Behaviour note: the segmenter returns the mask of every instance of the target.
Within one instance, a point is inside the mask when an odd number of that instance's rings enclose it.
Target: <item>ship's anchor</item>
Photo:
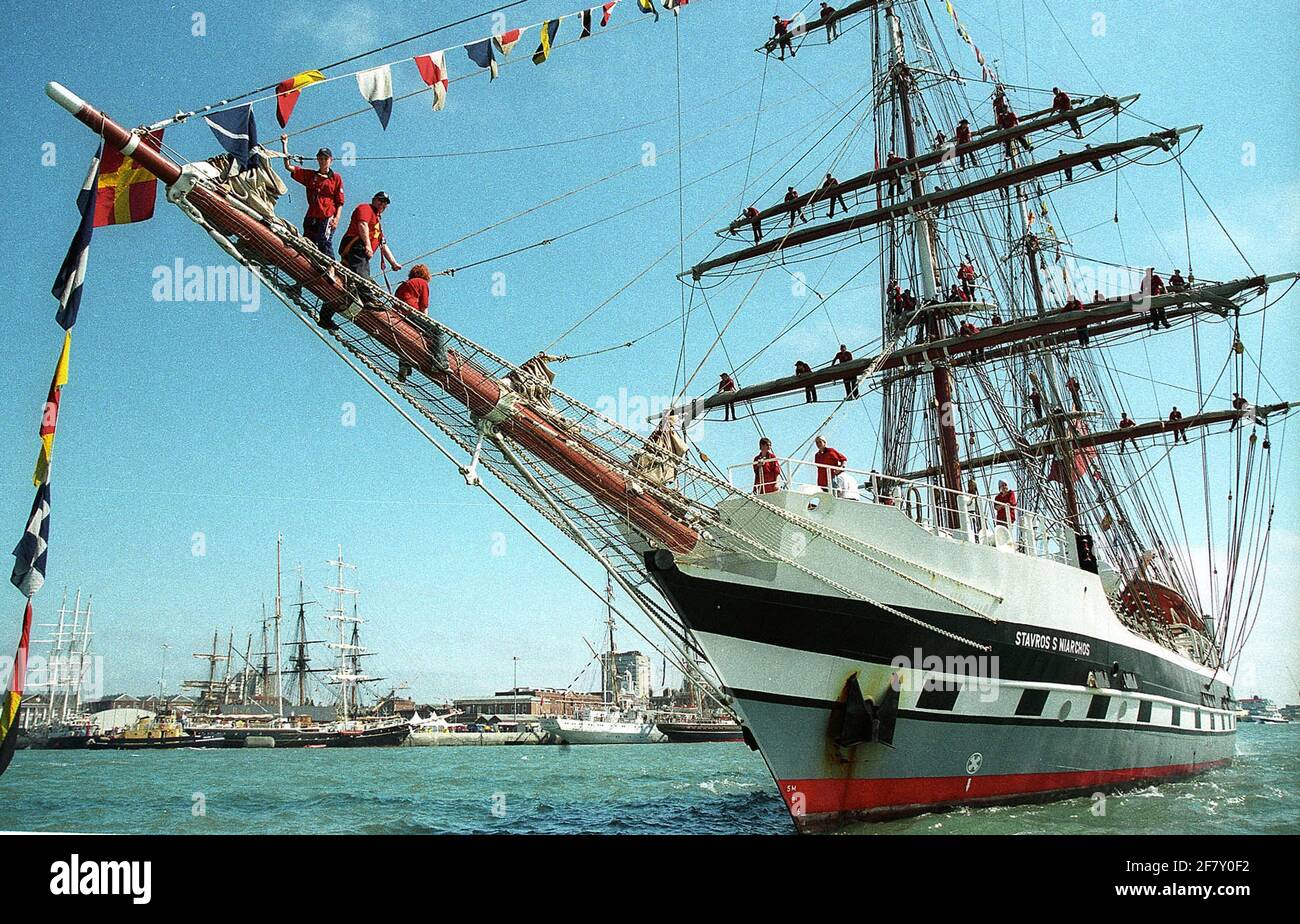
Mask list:
[[[838,720],[832,720],[832,739],[837,747],[848,750],[862,743],[877,743],[892,747],[899,699],[897,674],[893,676],[878,706],[874,700],[864,696],[858,680],[859,675],[855,671],[845,683],[842,708],[837,710]]]

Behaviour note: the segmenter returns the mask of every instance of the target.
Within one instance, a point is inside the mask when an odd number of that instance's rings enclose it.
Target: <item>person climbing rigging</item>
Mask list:
[[[376,251],[381,255],[381,267],[385,261],[397,272],[403,267],[395,258],[389,248],[382,228],[381,217],[391,201],[385,191],[378,191],[369,203],[362,203],[353,210],[348,228],[339,246],[340,260],[346,268],[367,280],[371,278],[370,261]],[[323,327],[333,329],[332,310],[322,306],[320,322]],[[366,300],[367,294],[363,288],[362,299]]]
[[[1014,156],[1013,143],[1019,143],[1025,152],[1033,151],[1033,144],[1025,137],[1023,132],[1010,137],[1005,140],[1006,157],[1011,160]],[[1000,129],[1005,130],[1015,129],[1019,124],[1019,119],[1009,107],[998,115],[997,124]]]
[[[429,281],[431,277],[429,268],[424,264],[416,264],[411,267],[407,279],[400,284],[394,294],[395,298],[404,303],[413,311],[427,316],[429,304]],[[413,369],[405,357],[399,357],[398,381],[405,382]]]
[[[339,214],[345,202],[342,177],[332,170],[333,154],[328,147],[321,147],[316,154],[317,168],[314,172],[291,164],[287,145],[288,135],[282,133],[280,138],[286,166],[292,179],[305,187],[308,207],[303,222],[303,234],[324,254],[330,258],[334,257],[333,240]]]
[[[836,9],[825,2],[821,2],[819,11],[821,20],[825,26],[827,41],[828,44],[839,37],[839,19],[836,15]]]
[[[1083,411],[1081,396],[1081,385],[1075,376],[1071,375],[1066,380],[1065,386],[1070,395],[1076,412],[1082,413]]]
[[[729,373],[724,372],[719,374],[718,394],[734,393],[737,389],[737,383]],[[724,406],[724,421],[731,421],[736,419],[735,406],[734,402],[727,402]]]
[[[974,155],[961,150],[962,146],[971,143],[972,134],[968,119],[962,118],[955,128],[955,141],[958,151],[958,170],[965,170],[967,158],[974,164]]]
[[[785,60],[785,54],[788,49],[792,58],[797,55],[792,43],[791,20],[783,18],[779,15],[774,15],[773,37],[780,52],[780,60]]]
[[[957,277],[963,291],[966,295],[968,300],[973,300],[975,291],[976,272],[970,256],[966,255],[957,270]]]
[[[848,376],[843,379],[843,383],[845,391],[846,400],[856,400],[859,396],[859,392],[857,379],[853,376]],[[840,344],[839,351],[835,356],[832,365],[848,363],[853,359],[852,353],[847,348],[845,344]]]
[[[1052,112],[1068,113],[1072,111],[1073,105],[1070,95],[1059,88],[1053,87]],[[1083,133],[1078,119],[1070,114],[1068,121],[1077,138],[1082,139]]]
[[[1034,417],[1035,421],[1043,419],[1042,402],[1042,398],[1036,387],[1033,387],[1028,395],[1028,399],[1033,409]]]
[[[754,205],[749,205],[742,214],[742,217],[748,221],[751,227],[755,244],[759,243],[762,238],[762,228],[760,212]]]
[[[839,180],[828,172],[819,191],[821,198],[830,198],[828,218],[833,218],[835,211],[835,204],[839,203],[843,212],[847,213],[848,208],[843,195],[839,190]]]
[[[793,186],[789,186],[785,195],[784,201],[789,211],[789,227],[793,227],[796,217],[806,223],[808,220],[802,209],[797,203],[800,195]]]
[[[901,195],[903,194],[902,170],[891,170],[889,177],[889,184],[888,191],[890,195],[896,194]],[[896,152],[891,150],[888,155],[886,161],[886,170],[904,162],[903,158],[897,156]]]
[[[1249,407],[1249,401],[1244,396],[1234,392],[1231,404],[1232,408],[1235,414],[1228,432],[1231,432],[1235,430],[1243,417],[1247,416],[1247,412]]]
[[[817,403],[817,393],[815,384],[809,383],[804,388],[805,399],[806,403]],[[795,364],[795,376],[802,376],[811,374],[812,370],[809,364],[802,360],[797,360]]]
[[[1180,440],[1185,444],[1189,442],[1185,432],[1185,426],[1180,423],[1183,419],[1183,415],[1176,406],[1173,406],[1167,420],[1173,425],[1174,442],[1175,446]]]
[[[1124,410],[1117,427],[1121,430],[1125,430],[1136,426],[1136,423]],[[1120,454],[1124,453],[1126,444],[1131,443],[1135,449],[1137,445],[1135,440],[1126,437],[1120,440],[1119,445],[1119,450]]]
[[[1180,269],[1175,269],[1172,274],[1168,282],[1168,290],[1174,293],[1180,293],[1185,292],[1188,288],[1188,282],[1182,275]]]

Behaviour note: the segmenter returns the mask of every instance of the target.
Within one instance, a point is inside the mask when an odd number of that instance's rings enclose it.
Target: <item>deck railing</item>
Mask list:
[[[830,495],[855,502],[897,507],[913,522],[930,531],[966,541],[1011,548],[1023,554],[1076,564],[1075,534],[1066,523],[1020,507],[1013,508],[989,496],[954,491],[927,481],[904,479],[876,472],[819,465],[811,460],[776,457],[782,468],[776,489],[807,495],[812,506],[819,496]],[[761,493],[754,481],[753,463],[740,463],[727,467],[728,480],[733,488]]]

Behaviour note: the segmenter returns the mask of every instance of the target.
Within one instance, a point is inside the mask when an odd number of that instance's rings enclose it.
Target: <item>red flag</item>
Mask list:
[[[613,2],[607,2],[602,5],[602,13],[601,26],[604,27],[608,25],[611,15],[613,9],[619,0],[613,0]]]
[[[94,227],[131,223],[148,220],[153,215],[157,189],[157,178],[131,158],[112,148],[106,148],[100,165]],[[140,142],[156,150],[160,149],[164,130],[159,129],[140,137]]]
[[[29,597],[27,602],[17,651],[14,658],[13,669],[8,690],[0,704],[0,775],[8,768],[16,747],[19,715],[25,682],[32,616],[32,605]]]
[[[450,83],[443,50],[431,54],[418,56],[414,58],[418,70],[425,83],[433,89],[434,95],[433,110],[442,110],[445,105],[447,90]]]
[[[279,83],[276,88],[277,96],[277,121],[282,128],[286,127],[300,94],[301,89],[312,84],[325,81],[325,77],[320,71],[312,70],[300,73]]]

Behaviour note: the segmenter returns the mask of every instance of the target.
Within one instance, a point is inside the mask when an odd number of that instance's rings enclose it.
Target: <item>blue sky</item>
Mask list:
[[[275,533],[284,533],[286,571],[302,561],[311,598],[319,600],[336,544],[358,565],[367,640],[382,652],[374,667],[424,699],[507,688],[515,655],[521,683],[565,685],[585,661],[602,615],[598,603],[453,470],[268,295],[250,312],[233,302],[155,301],[155,267],[219,263],[217,251],[195,227],[162,202],[153,222],[98,231],[58,430],[49,585],[36,599],[41,622],[50,618],[64,584],[94,593],[107,689],[146,690],[157,683],[161,643],[170,643],[169,687],[202,667],[186,658],[233,624],[237,640],[254,630],[261,600],[274,594]],[[543,67],[528,64],[537,33],[525,37],[498,79],[453,82],[446,111],[431,113],[424,97],[397,103],[387,133],[369,113],[294,137],[295,151],[353,146],[359,161],[341,168],[352,205],[381,187],[394,198],[384,224],[401,260],[641,160],[652,144],[660,157],[620,177],[430,257],[434,271],[481,260],[667,193],[665,198],[557,243],[434,281],[433,314],[506,356],[527,357],[667,251],[670,255],[558,347],[573,354],[631,340],[679,313],[677,157],[677,38],[680,44],[683,137],[714,133],[685,150],[680,169],[688,181],[737,160],[740,165],[689,187],[681,204],[687,229],[738,205],[751,143],[768,144],[847,96],[867,78],[869,29],[850,32],[834,49],[807,48],[793,67],[768,65],[754,51],[770,26],[770,4],[696,0],[679,20],[653,23],[623,0],[609,36],[558,49]],[[11,127],[0,139],[11,208],[3,233],[9,258],[0,443],[0,520],[16,540],[30,504],[36,420],[59,344],[48,287],[76,223],[72,202],[93,145],[89,134],[43,96],[44,81],[56,78],[127,125],[152,121],[488,8],[469,3],[374,3],[264,6],[256,21],[236,2],[23,4],[8,14],[3,96]],[[1300,46],[1288,4],[1262,4],[1226,23],[1218,4],[1058,2],[1035,2],[968,0],[956,5],[972,36],[1011,84],[1143,94],[1136,111],[1162,125],[1206,124],[1185,164],[1253,263],[1266,271],[1300,270],[1300,135],[1294,115]],[[1290,438],[1278,502],[1272,585],[1237,688],[1294,701],[1300,658],[1296,645],[1297,466]],[[560,386],[595,405],[672,395],[680,333],[672,328],[637,347],[563,365]],[[1127,172],[1146,215],[1122,187],[1123,245],[1134,263],[1184,249],[1177,173],[1166,168]],[[862,345],[877,334],[878,293],[869,285],[834,300],[756,371],[781,374],[795,354],[823,362],[841,339]],[[1137,383],[1134,415],[1151,416],[1188,397],[1173,386],[1190,381],[1189,339],[1184,332],[1152,342],[1137,371],[1168,384]],[[789,278],[766,277],[725,344],[735,359],[759,349],[793,312]],[[1263,365],[1278,388],[1298,380],[1296,296],[1271,311]],[[1199,276],[1240,276],[1244,268],[1203,208],[1189,216]],[[304,93],[289,128],[300,129],[364,105],[350,77]],[[1116,205],[1108,178],[1056,198],[1071,230],[1103,225]],[[878,411],[874,404],[840,416],[828,434],[855,461],[871,458]],[[471,40],[492,30],[486,19],[363,61],[373,65]],[[710,427],[703,445],[720,462],[752,456],[753,427]],[[168,129],[167,142],[190,158],[215,153],[209,130],[195,121]],[[514,26],[573,11],[560,0],[531,0],[508,15]],[[366,160],[520,147],[621,130],[598,139],[472,157]],[[780,445],[800,442],[817,420],[796,414],[790,422],[764,422]],[[1079,236],[1080,250],[1120,260],[1113,227]],[[754,156],[753,176],[791,158],[789,141]],[[712,337],[706,318],[694,320],[688,351],[693,366]],[[850,151],[839,176],[870,169],[871,151]],[[21,598],[13,592],[0,644],[15,638]],[[936,1],[930,5],[953,55],[964,53]],[[398,94],[419,84],[411,63],[394,68]],[[256,108],[264,141],[276,137],[272,106]],[[712,243],[707,231],[685,244],[687,266]],[[453,79],[474,72],[462,51],[448,53]],[[696,389],[716,379],[721,357],[708,362]],[[87,18],[86,30],[67,29],[70,6]],[[303,206],[296,191],[279,211],[297,218]],[[828,270],[828,289],[849,274],[843,266]],[[754,131],[760,87],[767,110]],[[196,5],[206,34],[193,35]]]

